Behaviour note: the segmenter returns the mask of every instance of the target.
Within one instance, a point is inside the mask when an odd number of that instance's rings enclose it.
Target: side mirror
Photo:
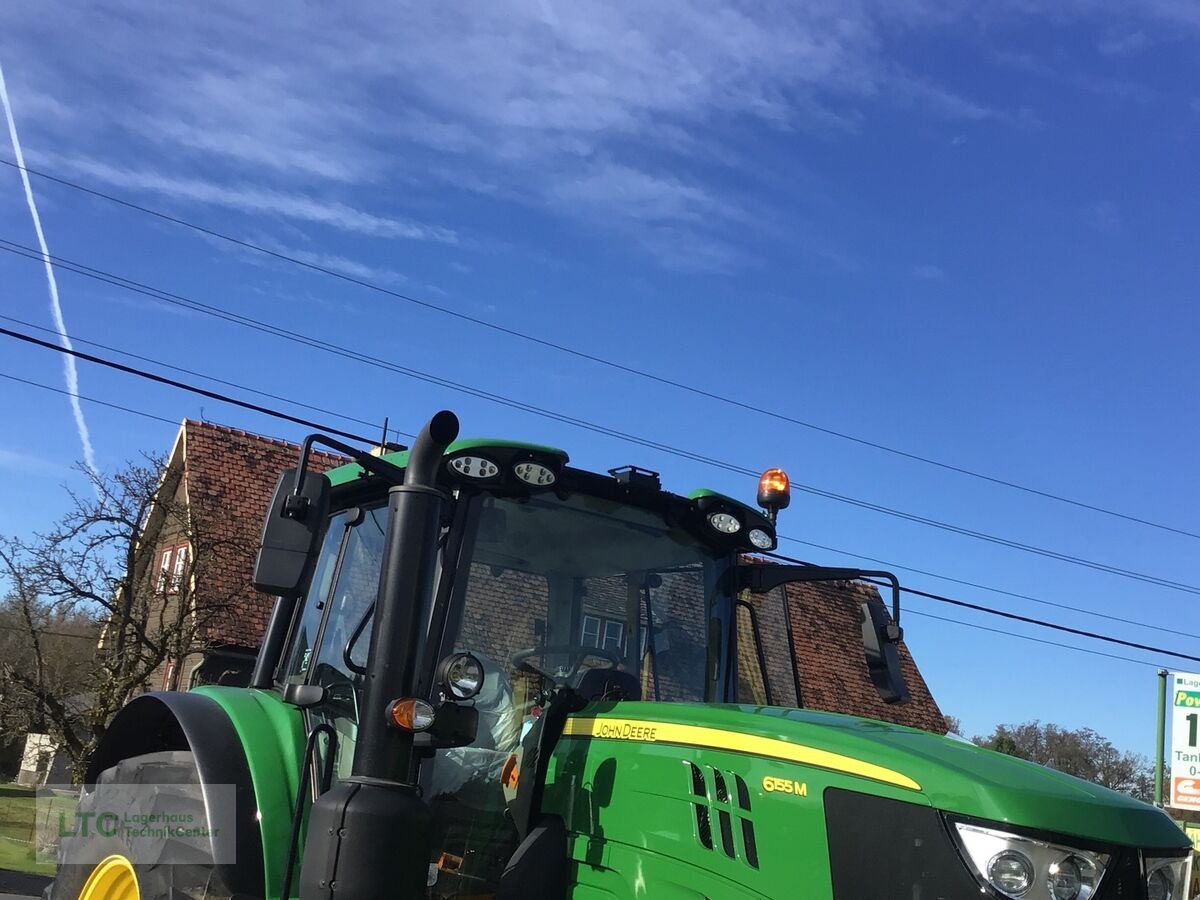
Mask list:
[[[264,524],[252,581],[256,589],[276,596],[297,597],[305,591],[318,552],[320,538],[328,516],[331,484],[323,474],[308,472],[304,474],[299,494],[295,493],[297,470],[281,472]]]
[[[869,677],[883,701],[889,704],[908,703],[910,696],[901,668],[898,648],[901,635],[900,627],[893,622],[881,601],[870,601],[862,604],[863,619],[862,626],[862,637]]]
[[[413,738],[413,748],[428,750],[457,748],[470,745],[475,740],[478,729],[478,711],[472,706],[462,705],[452,702],[446,702],[438,706],[433,724],[427,731],[416,733]]]
[[[827,581],[852,580],[873,577],[889,580],[892,591],[892,613],[890,617],[882,601],[875,600],[862,604],[863,617],[862,632],[864,651],[869,677],[883,701],[889,704],[908,702],[910,697],[900,665],[898,647],[903,634],[899,624],[900,600],[900,585],[895,575],[886,571],[765,563],[739,566],[739,586],[755,593],[765,593],[786,583],[810,583]],[[784,602],[785,625],[793,655],[795,644],[789,604]],[[794,664],[793,671],[797,686],[797,696],[800,695],[799,674]]]

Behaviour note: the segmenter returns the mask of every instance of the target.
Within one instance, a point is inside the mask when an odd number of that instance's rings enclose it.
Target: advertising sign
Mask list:
[[[1172,712],[1172,730],[1171,751],[1168,758],[1171,774],[1169,806],[1179,809],[1200,810],[1200,674],[1175,673],[1171,702]]]

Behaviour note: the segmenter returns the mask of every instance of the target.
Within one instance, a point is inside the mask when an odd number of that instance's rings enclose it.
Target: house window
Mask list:
[[[603,639],[603,648],[621,651],[624,644],[624,624],[620,622],[611,620],[606,620],[604,624]]]
[[[160,551],[156,590],[160,593],[179,593],[186,572],[189,550],[187,542],[164,547]]]
[[[581,642],[582,646],[595,647],[623,652],[624,646],[624,623],[616,620],[586,614],[582,617]]]

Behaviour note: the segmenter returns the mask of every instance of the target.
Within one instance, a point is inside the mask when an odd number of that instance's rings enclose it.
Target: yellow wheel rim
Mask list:
[[[94,868],[84,885],[79,900],[140,900],[140,894],[134,869],[130,861],[122,855],[111,855],[103,860]]]

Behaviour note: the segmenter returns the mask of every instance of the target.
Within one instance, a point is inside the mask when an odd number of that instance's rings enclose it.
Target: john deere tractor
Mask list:
[[[149,846],[121,833],[67,836],[51,898],[122,900],[170,898],[293,898],[304,900],[448,898],[923,900],[1183,900],[1190,872],[1190,843],[1162,811],[1086,782],[936,734],[869,720],[778,706],[738,704],[738,683],[766,684],[771,661],[749,598],[791,582],[880,577],[893,585],[891,610],[877,596],[862,605],[863,666],[885,701],[904,702],[896,580],[886,574],[772,562],[776,513],[787,503],[786,478],[776,470],[764,477],[755,508],[706,489],[684,496],[664,491],[656,474],[633,466],[598,474],[569,467],[567,453],[549,447],[495,440],[460,440],[454,414],[433,416],[410,450],[374,456],[317,434],[305,441],[296,470],[282,474],[262,534],[254,583],[277,598],[248,690],[218,687],[138,696],[118,715],[91,765],[83,806],[101,820],[106,796],[123,796],[149,816],[206,821],[212,828],[170,831]],[[325,475],[306,470],[315,443],[346,453],[354,461]]]

